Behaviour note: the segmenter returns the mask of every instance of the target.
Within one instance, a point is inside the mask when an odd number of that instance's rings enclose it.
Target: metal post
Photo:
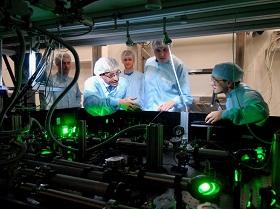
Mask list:
[[[79,137],[79,161],[83,162],[85,160],[86,156],[86,121],[84,120],[80,120],[79,123],[79,135],[78,133]]]
[[[151,124],[147,126],[147,166],[149,169],[156,170],[160,169],[162,165],[163,159],[163,125],[159,124]]]
[[[277,197],[280,197],[280,139],[279,135],[280,133],[275,133],[273,138],[272,147],[272,186],[274,190],[276,193]]]

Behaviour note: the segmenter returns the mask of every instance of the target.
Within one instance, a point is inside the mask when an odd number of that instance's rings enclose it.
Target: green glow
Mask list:
[[[258,160],[261,161],[265,160],[265,155],[264,151],[262,147],[259,147],[254,150],[256,151]]]
[[[61,121],[59,116],[57,119],[56,117],[56,125],[60,125]]]
[[[75,136],[75,135],[77,131],[77,127],[75,126],[71,127],[71,126],[70,126],[65,125],[61,126],[59,130],[60,134],[61,137],[64,138],[71,137]]]
[[[45,149],[41,151],[41,155],[48,155],[52,153],[50,150]]]
[[[194,197],[197,199],[202,200],[209,200],[217,197],[221,190],[221,187],[218,181],[215,180],[210,177],[202,175],[199,175],[191,179],[190,186],[189,190],[193,196]]]
[[[63,126],[62,129],[62,133],[63,135],[67,135],[69,132],[69,130],[67,126]]]
[[[213,182],[203,182],[205,183],[201,183],[198,187],[198,191],[201,195],[205,196],[209,196],[216,195],[220,190],[220,189],[219,185]]]
[[[271,202],[270,206],[274,206],[276,203],[276,199],[272,199]]]
[[[261,147],[259,147],[254,150],[258,153],[256,154],[262,154],[263,152],[263,148]]]
[[[112,114],[117,111],[113,108],[106,107],[102,106],[85,106],[85,110],[90,114],[93,116],[103,116]]]
[[[240,180],[240,175],[241,177],[240,171],[236,170],[234,170],[234,180],[235,182],[239,182]]]
[[[198,191],[201,193],[204,193],[209,191],[210,189],[210,184],[208,183],[204,183],[202,184],[198,187]]]
[[[246,207],[246,208],[250,208],[252,205],[251,201],[248,201]]]
[[[250,160],[250,156],[248,154],[244,154],[241,158],[241,161],[246,161]]]
[[[274,198],[272,198],[270,205],[270,206],[274,206],[276,203],[276,199]],[[274,196],[276,196],[276,194],[275,190],[272,189],[271,191]]]

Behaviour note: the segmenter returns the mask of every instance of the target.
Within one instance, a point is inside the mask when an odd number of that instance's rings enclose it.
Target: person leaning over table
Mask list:
[[[151,111],[161,111],[178,112],[185,111],[192,103],[193,99],[191,95],[188,78],[188,73],[187,69],[182,61],[171,53],[168,45],[164,44],[162,40],[156,40],[152,42],[152,47],[155,56],[148,59],[145,64],[144,71],[144,89],[143,100],[144,110]],[[175,77],[174,71],[176,73]]]
[[[244,83],[240,83],[243,77],[243,70],[236,64],[227,62],[215,65],[212,72],[211,85],[215,94],[220,94],[222,93],[226,95],[226,110],[213,111],[208,114],[205,119],[205,123],[214,123],[220,120],[230,120],[233,124],[237,125],[254,124],[258,126],[262,126],[265,122],[269,116],[269,109],[261,94],[257,91],[252,89]]]
[[[139,106],[132,97],[125,97],[126,91],[128,84],[125,78],[119,77],[120,73],[119,66],[118,62],[114,58],[106,57],[102,57],[97,60],[95,64],[94,69],[95,76],[90,77],[85,81],[84,88],[84,99],[83,104],[86,111],[90,114],[94,116],[100,116],[112,114],[118,110],[133,111],[139,110]]]

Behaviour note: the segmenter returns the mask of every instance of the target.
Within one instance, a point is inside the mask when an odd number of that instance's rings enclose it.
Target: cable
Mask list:
[[[18,94],[13,105],[10,107],[13,108],[16,104],[16,102],[20,100],[27,92],[31,85],[32,88],[32,84],[34,81],[38,76],[38,74],[44,71],[44,65],[41,66],[41,63],[47,59],[44,57],[48,57],[51,48],[49,46],[45,51],[42,57],[38,63],[36,67],[36,70],[27,82],[22,88],[22,89]],[[37,67],[42,66],[39,68]]]
[[[266,50],[265,59],[265,64],[269,81],[270,87],[270,93],[268,101],[268,104],[270,104],[272,99],[273,90],[272,79],[272,73],[271,71],[274,59],[274,57],[279,46],[279,39],[280,41],[279,33],[276,33],[275,37],[273,37],[273,35],[274,33],[271,34],[270,43],[268,49]]]
[[[48,36],[52,39],[53,39],[59,43],[60,43],[70,50],[74,57],[75,61],[75,67],[76,69],[73,80],[71,82],[58,97],[54,102],[50,108],[50,109],[47,114],[45,125],[48,133],[52,140],[58,144],[60,146],[66,149],[73,151],[77,151],[79,150],[71,147],[68,147],[63,144],[58,140],[55,138],[52,132],[51,123],[51,119],[56,106],[58,103],[66,94],[75,84],[77,81],[79,77],[80,71],[80,62],[79,57],[76,51],[73,47],[62,40],[61,38],[34,24],[33,25],[33,29],[35,29]]]
[[[149,123],[150,124],[164,111],[160,111]]]
[[[20,54],[19,58],[18,65],[16,65],[15,71],[16,83],[15,88],[10,98],[8,103],[3,109],[0,115],[0,129],[2,126],[2,124],[7,112],[12,108],[15,103],[17,97],[19,93],[20,88],[22,81],[22,71],[25,54],[26,46],[23,34],[18,28],[16,28],[16,32],[18,36],[20,44]]]

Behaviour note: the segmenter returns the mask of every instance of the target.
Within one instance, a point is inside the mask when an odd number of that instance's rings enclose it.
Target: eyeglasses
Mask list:
[[[108,72],[100,74],[100,76],[105,76],[111,79],[112,77],[113,79],[116,75],[118,78],[121,72],[121,70],[117,70],[115,73],[111,72]]]
[[[222,81],[226,81],[222,79],[217,79],[213,77],[211,77],[211,82],[215,85],[216,85]]]

